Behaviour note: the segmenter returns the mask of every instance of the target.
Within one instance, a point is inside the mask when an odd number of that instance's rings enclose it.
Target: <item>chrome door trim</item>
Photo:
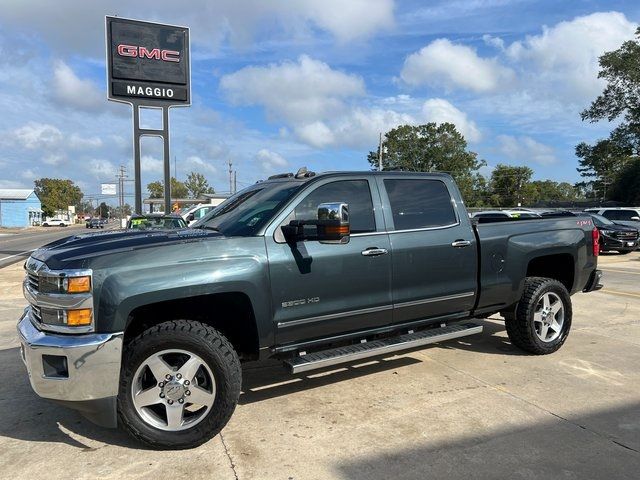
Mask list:
[[[383,306],[375,307],[363,309],[341,312],[330,314],[313,317],[302,318],[300,319],[276,323],[278,328],[283,328],[321,321],[330,320],[350,316],[367,314],[390,310],[393,308],[393,305],[385,305]]]
[[[438,302],[458,299],[470,297],[475,295],[475,292],[466,292],[458,294],[436,297],[425,299],[411,301],[407,302],[397,303],[394,304],[394,308],[398,308],[415,306],[425,304]]]

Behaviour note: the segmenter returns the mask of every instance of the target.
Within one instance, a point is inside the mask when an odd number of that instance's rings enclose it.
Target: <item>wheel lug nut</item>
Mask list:
[[[191,392],[189,391],[191,390],[186,390],[185,393],[186,396],[189,396]]]
[[[182,377],[183,376],[179,373],[177,373],[176,376],[177,379],[181,379]]]
[[[164,386],[164,382],[160,382],[158,385],[158,387],[162,388]]]
[[[165,397],[164,393],[160,393],[159,396],[160,398],[164,398]]]
[[[185,403],[184,402],[184,398],[183,400],[182,398],[177,401],[181,404]]]
[[[170,400],[170,399],[166,402],[170,405],[174,404],[173,403],[173,400]]]
[[[170,374],[166,374],[165,378],[168,380],[170,380],[172,378]]]
[[[190,383],[190,381],[189,380],[185,380],[184,383],[184,385],[189,385]]]

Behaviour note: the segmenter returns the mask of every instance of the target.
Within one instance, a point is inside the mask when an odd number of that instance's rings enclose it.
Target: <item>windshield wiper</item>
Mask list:
[[[204,229],[213,231],[218,232],[220,231],[219,228],[215,227],[208,226],[204,225],[198,225],[191,228],[200,229]]]

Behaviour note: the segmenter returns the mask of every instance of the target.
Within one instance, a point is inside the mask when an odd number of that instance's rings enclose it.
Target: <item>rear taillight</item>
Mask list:
[[[600,245],[600,234],[598,229],[597,228],[593,228],[592,233],[593,253],[594,257],[599,255]]]

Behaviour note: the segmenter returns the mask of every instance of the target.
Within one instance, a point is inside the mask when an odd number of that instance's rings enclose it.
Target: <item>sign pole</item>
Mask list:
[[[163,140],[164,170],[164,208],[165,214],[169,214],[171,211],[171,182],[170,161],[169,138],[169,109],[167,106],[163,106],[162,110],[163,116],[163,130],[162,134]]]
[[[141,137],[139,121],[139,107],[138,103],[133,103],[133,120],[134,124],[133,128],[134,132],[134,180],[135,202],[135,206],[134,210],[136,214],[142,214],[142,198],[141,175],[141,152],[140,139]]]

